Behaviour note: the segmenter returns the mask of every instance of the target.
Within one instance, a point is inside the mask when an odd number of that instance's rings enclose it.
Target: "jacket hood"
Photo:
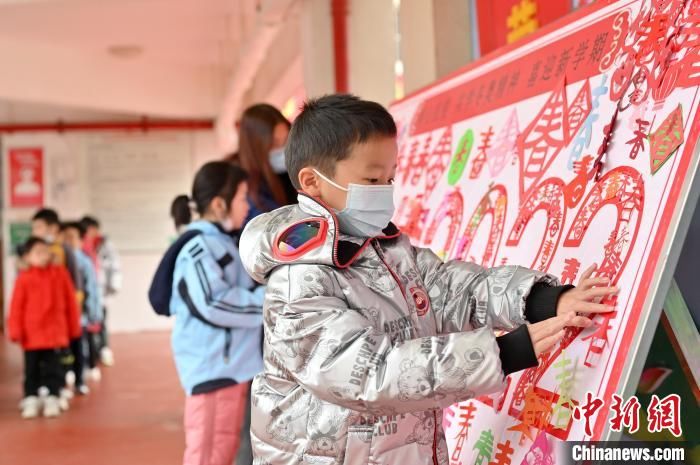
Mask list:
[[[390,240],[399,237],[400,231],[392,222],[383,230],[383,235],[373,238],[360,238],[340,233],[336,216],[332,209],[319,199],[300,193],[298,198],[299,204],[288,206],[258,216],[247,225],[241,236],[240,247],[241,258],[246,271],[257,281],[264,284],[269,274],[279,266],[292,263],[325,265],[340,268],[349,268],[372,240]]]

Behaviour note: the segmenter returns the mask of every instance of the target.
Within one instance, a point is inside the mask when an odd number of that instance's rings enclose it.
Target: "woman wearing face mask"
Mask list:
[[[290,124],[280,111],[268,104],[256,104],[245,110],[239,124],[239,152],[230,157],[230,161],[242,167],[249,175],[249,191],[248,198],[250,210],[244,224],[260,214],[271,211],[282,206],[296,203],[297,193],[288,176],[285,161],[284,150],[289,132]]]
[[[189,224],[182,237],[186,240],[177,253],[172,280],[168,285],[170,293],[170,314],[176,317],[171,343],[181,383],[186,392],[185,417],[186,446],[184,465],[230,465],[238,448],[250,380],[263,368],[261,351],[263,287],[257,287],[242,267],[239,252],[229,232],[241,227],[248,213],[246,173],[240,167],[221,161],[207,163],[196,173],[191,197],[200,219]],[[162,290],[151,287],[151,291],[162,295]]]

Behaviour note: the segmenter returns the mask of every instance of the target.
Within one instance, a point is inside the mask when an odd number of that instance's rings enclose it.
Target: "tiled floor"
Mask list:
[[[19,414],[18,403],[21,397],[22,367],[22,353],[19,347],[8,342],[6,336],[0,335],[0,465],[172,465],[181,463],[184,444],[182,425],[184,394],[178,382],[170,350],[168,333],[145,333],[112,335],[111,342],[117,364],[111,368],[103,368],[101,383],[90,382],[91,393],[86,397],[73,399],[70,411],[57,419],[22,420]]]

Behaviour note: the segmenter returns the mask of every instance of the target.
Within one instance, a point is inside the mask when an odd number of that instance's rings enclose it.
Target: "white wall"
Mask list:
[[[8,186],[7,150],[14,147],[40,147],[44,148],[45,196],[45,205],[56,208],[64,219],[77,219],[88,212],[100,217],[100,211],[92,211],[90,200],[92,194],[90,190],[88,157],[95,154],[89,153],[96,137],[101,135],[82,133],[58,134],[54,132],[3,136],[0,140],[3,157],[3,186]],[[132,250],[115,240],[115,244],[120,251],[125,288],[109,303],[109,326],[112,331],[133,331],[168,328],[172,322],[168,319],[156,316],[148,305],[146,294],[150,280],[169,239],[165,233],[160,250]],[[184,180],[175,182],[172,192],[162,193],[164,197],[169,199],[181,193],[189,193],[191,181],[196,169],[207,161],[217,158],[217,144],[213,130],[182,133],[167,132],[129,135],[125,133],[115,134],[115,144],[123,143],[125,148],[130,144],[130,138],[137,139],[141,144],[145,140],[155,152],[160,147],[168,147],[164,140],[171,144],[174,138],[182,143],[185,156]],[[14,261],[9,252],[9,224],[12,220],[25,221],[30,219],[35,209],[9,209],[8,187],[4,187],[2,218],[4,244],[5,312],[6,316],[14,275]],[[173,231],[169,216],[169,203],[164,202],[161,215],[151,220],[162,224],[165,231]],[[120,180],[127,191],[133,182],[128,179]]]

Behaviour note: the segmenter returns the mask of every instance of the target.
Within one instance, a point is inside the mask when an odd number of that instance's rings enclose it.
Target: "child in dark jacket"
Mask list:
[[[59,392],[64,383],[64,373],[59,360],[60,349],[68,347],[70,340],[78,337],[81,333],[78,308],[73,284],[65,267],[52,264],[48,244],[40,238],[31,237],[22,249],[22,257],[28,268],[18,276],[13,293],[9,318],[9,334],[11,340],[22,345],[24,352],[25,365],[24,398],[22,402],[22,418],[36,418],[42,406],[38,396],[40,386],[48,387],[49,395],[44,402],[43,413],[45,417],[56,417],[60,415]]]

